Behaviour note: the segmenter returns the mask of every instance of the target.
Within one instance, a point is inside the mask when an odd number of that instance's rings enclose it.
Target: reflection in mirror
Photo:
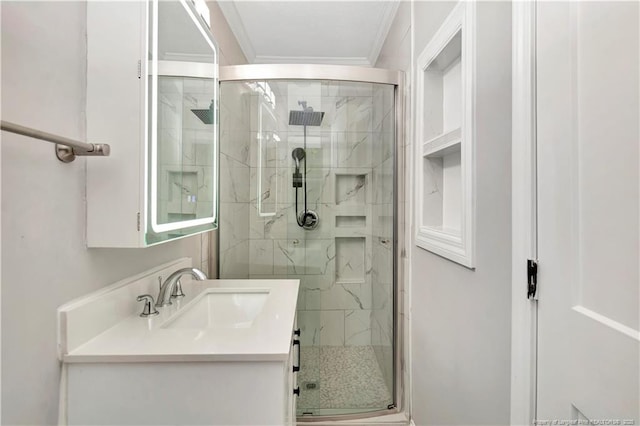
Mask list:
[[[217,49],[207,26],[190,1],[162,1],[154,0],[149,3],[151,24],[154,30],[150,31],[149,54],[151,75],[149,95],[149,146],[150,164],[149,219],[150,227],[147,231],[147,243],[153,243],[215,229],[217,221],[217,108],[218,102]]]

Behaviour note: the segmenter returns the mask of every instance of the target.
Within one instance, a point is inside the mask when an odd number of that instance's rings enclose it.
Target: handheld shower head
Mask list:
[[[305,157],[305,151],[303,148],[297,147],[299,148],[295,148],[292,152],[292,157],[295,161],[297,171],[300,167],[300,161],[304,159]]]

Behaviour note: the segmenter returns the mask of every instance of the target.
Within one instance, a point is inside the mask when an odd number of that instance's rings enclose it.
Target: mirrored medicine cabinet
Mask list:
[[[87,164],[87,242],[89,247],[144,247],[211,230],[217,228],[218,118],[218,48],[208,28],[208,11],[204,2],[195,3],[190,0],[152,0],[147,2],[88,2],[87,7],[88,78],[87,85],[87,135],[89,140],[110,141],[113,154],[108,163],[99,165]]]

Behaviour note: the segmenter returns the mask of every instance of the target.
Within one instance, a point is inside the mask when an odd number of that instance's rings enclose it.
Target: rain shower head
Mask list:
[[[298,104],[303,106],[303,111],[295,110],[290,110],[289,115],[289,125],[316,126],[320,126],[322,122],[325,112],[314,112],[312,107],[306,107],[306,101],[299,101]]]

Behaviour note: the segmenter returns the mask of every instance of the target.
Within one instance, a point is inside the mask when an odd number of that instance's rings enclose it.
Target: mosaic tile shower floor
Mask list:
[[[298,385],[301,391],[297,406],[298,415],[308,412],[318,414],[313,410],[337,409],[371,411],[386,409],[392,400],[390,392],[387,388],[373,350],[372,346],[350,346],[346,347],[336,346],[316,346],[301,348],[301,369],[298,375]],[[316,384],[317,389],[308,389],[308,384]]]

